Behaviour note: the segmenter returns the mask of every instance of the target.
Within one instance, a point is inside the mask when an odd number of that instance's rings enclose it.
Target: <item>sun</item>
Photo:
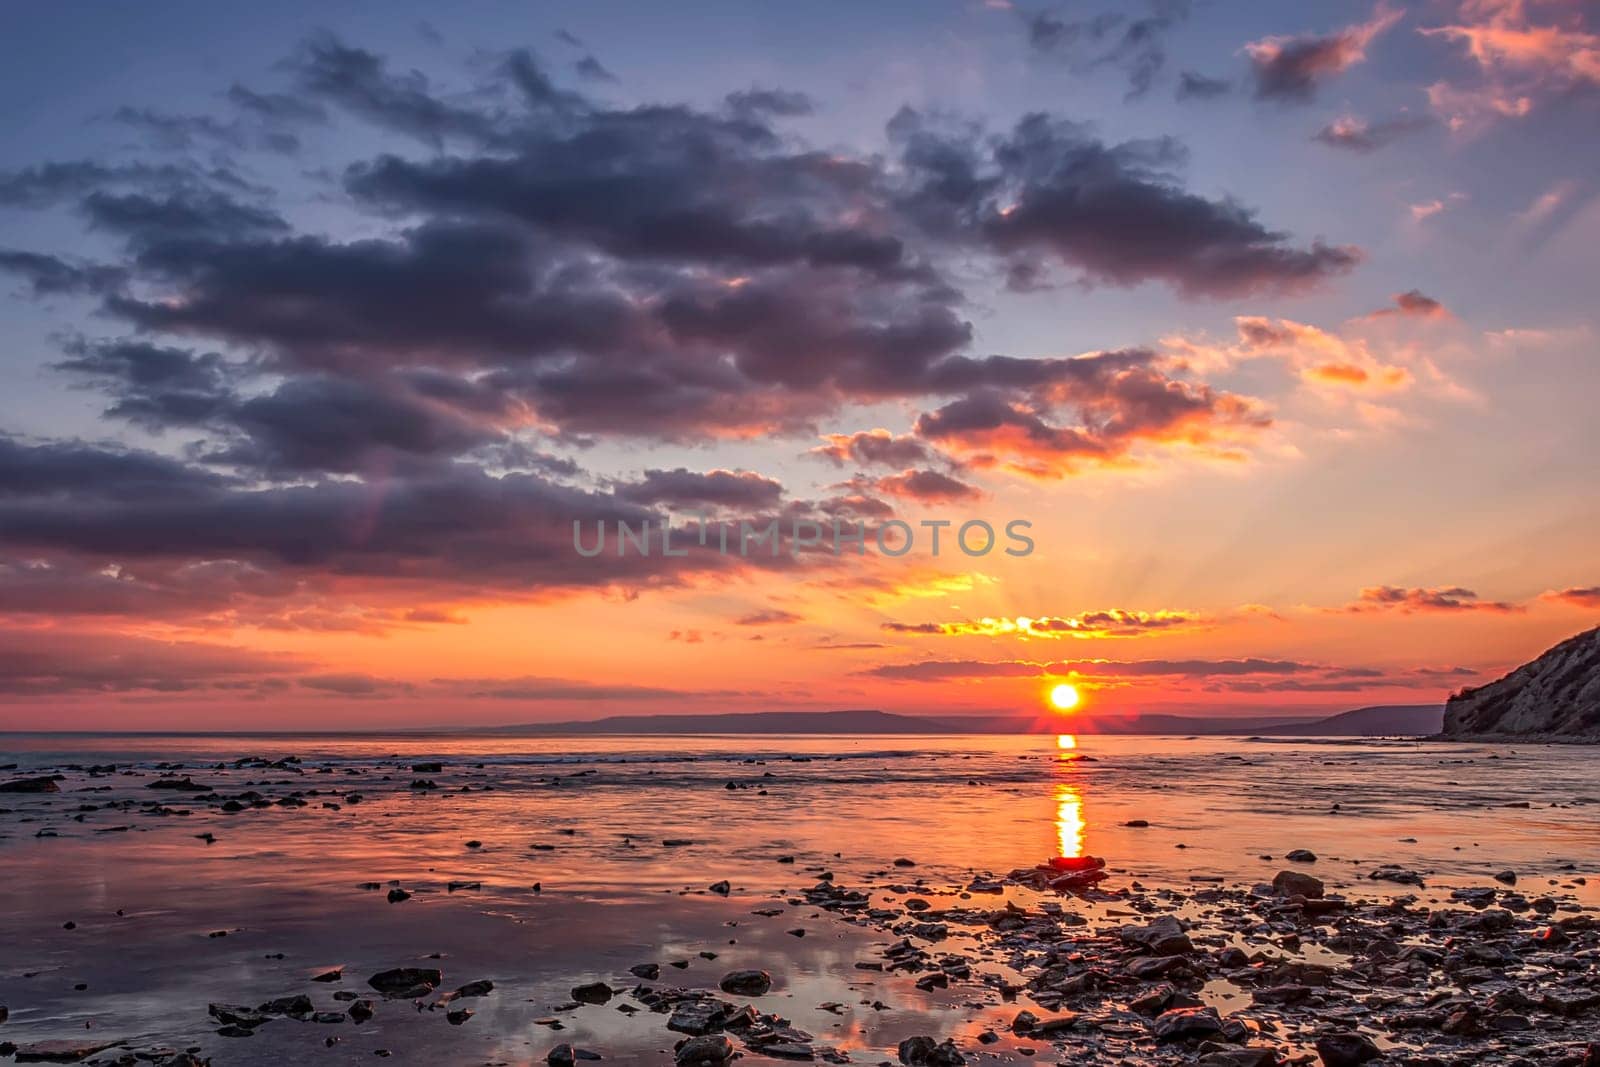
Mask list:
[[[1070,684],[1062,683],[1055,686],[1050,690],[1048,699],[1053,707],[1061,711],[1069,711],[1075,709],[1081,701],[1081,697],[1077,688]]]

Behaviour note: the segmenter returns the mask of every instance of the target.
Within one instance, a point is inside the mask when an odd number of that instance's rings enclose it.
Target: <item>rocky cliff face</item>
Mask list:
[[[1550,735],[1600,740],[1600,627],[1569,639],[1492,683],[1454,695],[1446,704],[1444,735]]]

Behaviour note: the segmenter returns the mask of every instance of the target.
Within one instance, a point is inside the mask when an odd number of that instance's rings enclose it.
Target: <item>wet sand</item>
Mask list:
[[[1361,1033],[1392,1062],[1580,1062],[1599,1015],[1580,993],[1597,980],[1595,865],[1600,833],[1582,750],[1086,738],[1074,749],[1050,739],[692,739],[615,742],[462,738],[8,739],[0,783],[49,778],[53,791],[0,793],[2,1046],[75,1041],[93,1062],[304,1062],[541,1063],[564,1043],[620,1063],[664,1063],[697,1028],[752,1063],[797,1058],[859,1062],[1273,1062],[1316,1055],[1318,1036]],[[368,979],[393,967],[439,970],[438,982],[385,997]],[[768,992],[719,992],[724,976],[751,968],[771,975]],[[1283,869],[1318,879],[1330,904],[1272,880]],[[1418,875],[1422,885],[1372,879],[1388,863]],[[572,991],[601,982],[611,993],[603,1003],[578,1003]],[[1314,861],[1286,861],[1295,847],[1318,853]]]

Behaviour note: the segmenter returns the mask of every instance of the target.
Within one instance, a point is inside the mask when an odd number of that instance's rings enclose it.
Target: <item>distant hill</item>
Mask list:
[[[1499,679],[1482,686],[1464,690],[1448,699],[1442,730],[1445,737],[1508,736],[1600,741],[1600,627],[1570,638]]]
[[[818,712],[762,712],[612,716],[598,720],[516,725],[488,728],[487,732],[526,734],[676,735],[681,734],[938,734],[951,732],[949,728],[934,720],[864,709]]]
[[[1158,736],[1373,736],[1430,734],[1439,732],[1443,711],[1433,705],[1401,705],[1363,708],[1330,717],[1209,718],[1152,713],[1128,717],[987,716],[912,716],[867,709],[814,712],[759,712],[614,716],[590,721],[524,724],[487,728],[482,732],[527,735],[849,735],[1047,734],[1065,733]]]
[[[1441,730],[1444,717],[1443,704],[1387,705],[1359,708],[1309,723],[1280,725],[1267,732],[1275,736],[1416,736],[1437,734]]]

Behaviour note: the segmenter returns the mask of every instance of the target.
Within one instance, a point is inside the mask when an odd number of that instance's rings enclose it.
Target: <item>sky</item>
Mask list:
[[[1427,0],[1411,3],[923,3],[628,4],[4,6],[0,18],[0,628],[0,729],[353,729],[555,721],[627,714],[864,708],[919,714],[1036,714],[1055,685],[1076,686],[1080,715],[1314,715],[1378,703],[1436,703],[1596,624],[1600,600],[1595,272],[1600,244],[1600,11],[1578,0]],[[781,531],[739,553],[739,531]]]

